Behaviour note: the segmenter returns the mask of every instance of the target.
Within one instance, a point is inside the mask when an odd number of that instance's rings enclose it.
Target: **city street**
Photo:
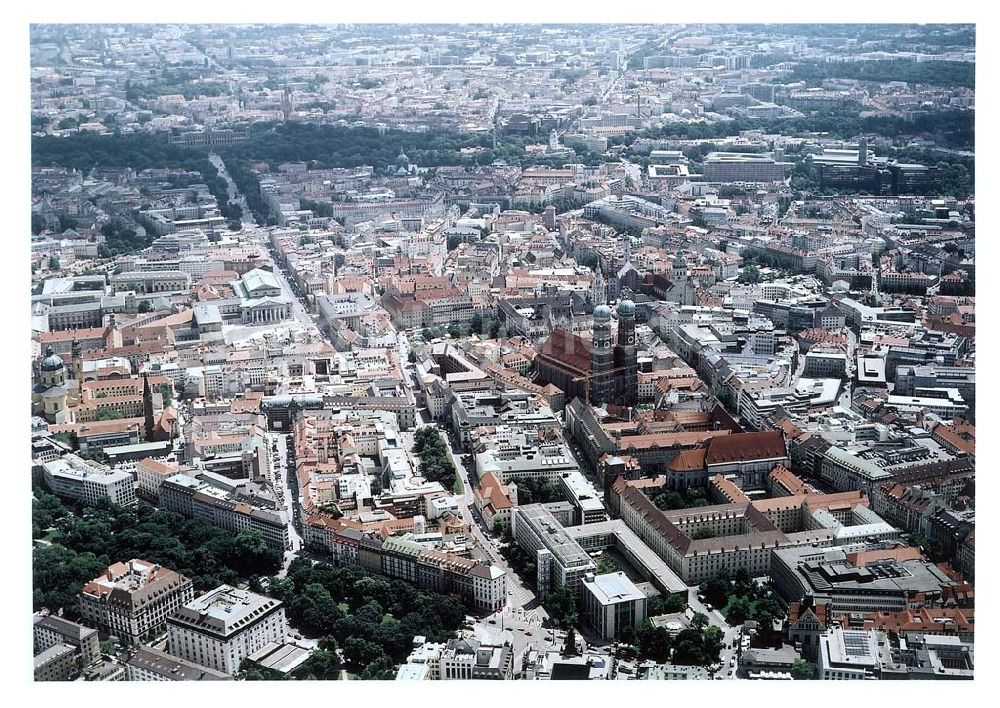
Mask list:
[[[318,330],[312,317],[302,302],[297,296],[293,288],[289,282],[283,268],[281,268],[275,261],[274,273],[282,289],[282,295],[290,300],[291,304],[292,317],[306,329]]]
[[[521,667],[524,653],[532,649],[541,652],[562,648],[566,638],[566,630],[543,627],[546,617],[536,611],[526,610],[522,608],[508,606],[501,611],[490,615],[473,625],[472,630],[477,640],[486,643],[495,643],[510,642],[514,658],[515,672]],[[577,637],[586,647],[586,642],[578,631]]]
[[[688,591],[688,605],[694,613],[701,613],[707,616],[710,625],[720,628],[724,632],[723,648],[720,654],[721,669],[715,675],[727,678],[734,678],[735,669],[729,665],[732,658],[738,651],[732,647],[734,639],[739,636],[739,628],[728,625],[720,611],[714,607],[711,611],[698,597],[699,586],[691,586]]]
[[[524,583],[509,565],[500,553],[498,545],[500,541],[488,533],[482,518],[474,508],[474,487],[460,453],[453,445],[452,437],[439,428],[444,436],[449,454],[455,465],[457,474],[462,482],[464,490],[459,502],[460,512],[464,521],[469,524],[471,533],[489,561],[506,572],[508,577],[508,606],[515,610],[520,610],[529,606],[538,605],[526,611],[526,615],[539,624],[549,616],[537,601],[533,587]],[[409,439],[412,446],[412,434]]]
[[[852,400],[852,382],[857,367],[856,356],[856,336],[850,328],[847,328],[847,379],[845,382],[838,402],[841,407],[850,408]]]
[[[292,547],[284,553],[284,560],[282,569],[278,576],[283,578],[289,567],[303,546],[303,540],[295,526],[297,511],[297,498],[293,497],[292,491],[289,485],[289,475],[294,474],[294,470],[289,470],[287,451],[288,435],[274,434],[269,437],[277,443],[277,453],[278,464],[275,470],[276,481],[280,486],[288,520],[289,535]]]
[[[209,153],[208,158],[217,169],[220,175],[226,182],[230,201],[234,202],[240,206],[242,211],[242,221],[244,225],[252,225],[256,224],[252,214],[248,208],[245,199],[236,186],[228,172],[223,160],[217,153]]]

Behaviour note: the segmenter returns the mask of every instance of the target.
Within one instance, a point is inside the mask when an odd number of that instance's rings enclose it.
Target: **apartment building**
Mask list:
[[[503,608],[507,600],[507,573],[494,565],[438,550],[429,549],[411,540],[392,536],[383,540],[365,535],[359,530],[345,527],[327,517],[317,515],[305,518],[303,534],[306,543],[315,548],[321,548],[332,555],[335,565],[358,564],[389,577],[399,578],[418,586],[441,592],[455,592],[479,609],[495,611]]]
[[[35,652],[40,653],[54,646],[63,644],[72,646],[78,651],[83,667],[97,662],[101,657],[99,637],[97,630],[60,617],[47,614],[36,614],[33,619],[33,635]]]
[[[159,501],[161,508],[190,517],[202,518],[219,527],[238,533],[245,530],[257,532],[268,546],[277,551],[284,552],[290,545],[287,517],[284,511],[258,507],[236,497],[233,493],[183,473],[178,473],[162,481],[159,492]]]
[[[76,647],[63,643],[57,643],[43,650],[34,657],[34,681],[67,681],[78,672],[77,661],[79,653]]]

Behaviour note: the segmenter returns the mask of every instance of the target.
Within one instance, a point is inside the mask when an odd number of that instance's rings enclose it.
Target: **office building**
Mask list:
[[[870,498],[875,487],[891,478],[891,473],[868,459],[860,457],[841,447],[832,446],[824,453],[820,468],[820,477],[838,491],[861,490]]]
[[[237,672],[246,658],[270,642],[283,643],[288,632],[283,604],[277,600],[245,590],[239,590],[227,585],[223,585],[182,605],[167,619],[169,638],[169,653],[182,659],[231,675]]]
[[[61,458],[44,463],[42,467],[45,484],[55,495],[92,505],[104,500],[120,506],[130,506],[136,504],[135,481],[131,474],[124,471],[112,470],[99,463],[81,458],[74,454],[66,454]]]
[[[888,639],[884,632],[870,631],[845,630],[840,627],[835,627],[819,638],[819,646],[817,654],[818,676],[820,680],[859,680],[880,678],[882,663],[891,661]]]
[[[516,542],[526,551],[535,557],[537,569],[537,586],[540,597],[545,598],[550,592],[568,586],[577,596],[581,591],[580,586],[587,573],[594,573],[596,565],[587,552],[572,538],[544,505],[533,504],[515,507],[512,511],[512,534]]]
[[[513,648],[509,643],[491,645],[468,639],[452,639],[445,643],[428,643],[424,637],[418,636],[414,638],[414,647],[404,664],[399,667],[396,681],[429,680],[509,680],[513,678]]]
[[[126,662],[127,678],[131,681],[195,681],[218,680],[232,680],[232,676],[171,655],[163,651],[150,647],[140,647]]]
[[[473,640],[451,639],[447,644],[441,654],[440,663],[440,680],[508,680],[513,678],[513,655],[512,646],[508,644],[489,646]]]
[[[585,614],[602,639],[609,640],[618,637],[623,629],[628,626],[638,629],[645,621],[647,614],[647,599],[645,594],[635,586],[623,572],[618,572],[599,575],[589,574],[585,576],[582,586],[582,595]]]
[[[123,643],[137,644],[163,629],[167,617],[176,607],[194,598],[193,581],[174,571],[139,559],[133,559],[126,562],[112,564],[103,574],[84,585],[80,597],[82,617],[105,633],[116,637]]]
[[[884,542],[880,545],[827,548],[806,547],[774,549],[769,570],[775,589],[786,601],[797,602],[810,594],[816,604],[829,603],[830,612],[899,612],[911,607],[934,606],[958,583],[935,565],[922,559],[919,550]]]
[[[782,181],[792,166],[791,163],[776,162],[773,158],[764,155],[745,153],[711,152],[703,160],[703,177],[706,182],[742,182],[761,183]]]

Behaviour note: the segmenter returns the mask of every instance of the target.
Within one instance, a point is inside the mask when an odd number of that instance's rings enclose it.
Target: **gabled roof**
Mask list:
[[[676,455],[668,464],[668,469],[675,472],[685,472],[696,471],[705,469],[706,459],[706,450],[702,447],[689,450],[683,450]]]
[[[480,483],[475,493],[495,510],[507,509],[512,507],[508,494],[508,487],[502,484],[493,472],[486,472],[480,479]]]
[[[577,335],[560,328],[554,328],[549,339],[541,346],[540,356],[556,361],[568,367],[588,374],[591,370],[590,347],[588,342]]]
[[[706,457],[706,465],[719,464],[737,461],[744,461],[787,457],[787,452],[782,431],[765,431],[749,433],[735,433],[725,436],[713,438],[709,441]]]
[[[258,289],[265,288],[269,288],[278,289],[280,286],[276,277],[273,273],[260,269],[255,268],[249,271],[242,276],[241,280],[248,293],[251,293]]]

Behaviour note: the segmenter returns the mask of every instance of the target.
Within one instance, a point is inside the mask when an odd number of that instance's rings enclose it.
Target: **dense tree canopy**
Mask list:
[[[564,501],[564,496],[553,481],[539,478],[515,477],[509,480],[517,485],[518,504],[523,505],[537,503],[547,503]]]
[[[216,527],[201,519],[188,519],[177,514],[157,509],[142,501],[132,509],[104,503],[94,506],[72,507],[40,488],[35,488],[33,505],[33,534],[54,526],[56,530],[50,534],[51,545],[38,544],[34,550],[34,609],[64,610],[68,616],[76,616],[80,587],[113,563],[138,558],[170,568],[193,579],[196,590],[208,590],[222,583],[236,583],[246,577],[274,572],[280,566],[281,555],[266,546],[260,536],[253,532],[234,533]]]
[[[844,109],[821,111],[801,117],[777,119],[750,119],[742,118],[716,123],[668,123],[658,128],[644,130],[634,134],[636,138],[664,139],[669,138],[698,140],[721,138],[754,129],[791,136],[825,132],[830,137],[851,140],[863,135],[880,135],[892,138],[931,138],[944,148],[966,150],[972,150],[974,145],[975,111],[958,109],[954,110],[935,109],[916,114],[911,118],[899,116],[872,116],[860,117],[857,110]]]
[[[434,427],[428,426],[420,429],[414,435],[414,452],[418,454],[420,458],[419,472],[426,480],[440,482],[446,489],[450,489],[455,485],[456,475],[455,467],[449,456],[446,444],[440,433]]]
[[[834,62],[802,62],[796,65],[791,74],[783,80],[787,82],[805,81],[809,86],[818,86],[826,79],[850,79],[882,83],[893,81],[904,81],[908,83],[971,88],[975,88],[975,63],[971,62],[934,60],[921,62],[879,60],[875,61]]]
[[[815,675],[815,669],[814,665],[805,660],[799,659],[792,664],[791,673],[794,679],[799,680],[806,680],[813,679]]]
[[[237,220],[241,212],[236,205],[229,202],[227,184],[204,152],[171,143],[165,133],[146,133],[102,135],[86,132],[65,137],[32,136],[32,165],[63,166],[87,172],[95,168],[131,168],[137,172],[151,168],[174,168],[200,173],[201,179],[215,198],[223,217]],[[105,231],[106,245],[109,255],[132,252],[148,246],[152,239],[136,237],[136,231],[128,227],[111,227],[111,232]]]
[[[346,670],[366,678],[392,678],[394,666],[404,661],[412,647],[413,636],[421,635],[431,641],[443,641],[453,636],[465,619],[465,609],[456,597],[423,591],[399,579],[392,579],[353,565],[338,567],[297,558],[291,565],[285,579],[272,578],[268,593],[286,603],[289,622],[308,636],[322,637],[322,643],[342,647]],[[308,670],[312,672],[335,669],[320,665]]]

